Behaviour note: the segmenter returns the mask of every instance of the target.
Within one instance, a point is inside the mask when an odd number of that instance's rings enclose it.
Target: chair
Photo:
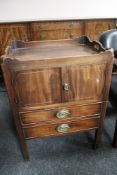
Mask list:
[[[99,38],[100,43],[102,44],[104,48],[113,48],[114,50],[114,57],[115,57],[113,69],[113,74],[114,76],[117,75],[117,29],[113,29],[106,31],[101,34]],[[113,147],[116,147],[117,149],[117,121],[116,119],[116,124],[115,129],[113,141]],[[114,95],[115,98],[116,96],[116,105],[117,103],[117,95]],[[117,80],[116,83],[117,85]]]

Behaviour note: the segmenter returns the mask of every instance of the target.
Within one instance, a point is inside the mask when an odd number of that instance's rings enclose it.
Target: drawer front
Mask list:
[[[37,123],[47,121],[53,121],[53,120],[57,121],[67,119],[71,119],[81,117],[90,116],[99,115],[101,111],[101,103],[99,103],[97,104],[86,105],[80,106],[71,106],[59,108],[53,109],[41,110],[32,112],[22,113],[20,114],[21,124],[24,125],[36,124]]]
[[[80,131],[86,131],[92,129],[98,128],[99,120],[99,115],[98,117],[92,118],[83,119],[79,119],[74,121],[66,121],[62,122],[55,124],[57,123],[52,123],[37,125],[31,127],[27,127],[23,128],[24,136],[27,139],[39,137],[55,135],[55,136],[63,134],[72,133]]]
[[[58,39],[56,40],[60,39],[73,37],[72,36],[72,34],[75,38],[76,37],[83,35],[83,25],[81,21],[80,22],[78,21],[67,21],[61,22],[63,21],[58,21],[56,22],[50,22],[42,23],[44,22],[39,23],[37,22],[31,23],[32,37],[33,37],[32,40],[49,40]]]

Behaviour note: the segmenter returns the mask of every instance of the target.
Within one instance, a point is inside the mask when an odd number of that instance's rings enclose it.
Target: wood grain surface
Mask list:
[[[97,42],[91,42],[86,36],[78,39],[74,39],[50,41],[25,42],[17,41],[10,47],[2,64],[2,68],[10,102],[11,104],[14,115],[14,119],[22,150],[23,155],[25,159],[29,158],[26,141],[24,140],[38,137],[55,136],[83,131],[96,130],[95,141],[95,146],[99,144],[101,137],[102,130],[107,104],[112,72],[112,67],[114,58],[111,50],[106,50]]]
[[[19,114],[22,126],[23,125],[29,125],[36,124],[41,122],[50,121],[54,121],[59,122],[57,121],[63,120],[67,118],[68,119],[72,119],[79,118],[81,117],[85,119],[85,117],[91,116],[95,116],[100,115],[101,107],[101,103],[97,104],[97,103],[95,104],[86,105],[78,106],[73,105],[71,106],[69,105],[64,107],[64,105],[61,107],[60,107],[53,109],[49,108],[45,110],[39,110],[31,111],[23,113],[21,113]],[[70,115],[62,119],[58,118],[57,117],[57,113],[62,110],[68,110],[70,114]]]
[[[62,39],[75,38],[84,35],[90,36],[91,40],[97,40],[99,36],[102,32],[116,27],[116,23],[114,19],[107,19],[103,20],[99,19],[101,20],[75,20],[59,21],[39,22],[29,22],[21,23],[23,22],[17,23],[10,23],[0,24],[0,55],[4,54],[6,47],[10,44],[11,40],[18,40],[29,41],[49,40]]]
[[[80,119],[72,121],[66,121],[58,123],[53,123],[47,124],[47,123],[43,125],[39,125],[30,127],[27,127],[23,128],[23,132],[24,132],[25,139],[29,139],[39,137],[50,136],[54,135],[55,136],[60,135],[77,132],[81,131],[85,131],[98,128],[99,122],[99,115],[98,117],[92,118],[88,118],[84,120],[85,119]],[[67,131],[63,132],[59,132],[57,131],[57,127],[61,125],[62,124],[68,124],[69,128]]]

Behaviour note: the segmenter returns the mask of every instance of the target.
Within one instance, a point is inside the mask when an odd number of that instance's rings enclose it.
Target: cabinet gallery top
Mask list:
[[[91,42],[88,37],[84,36],[82,36],[82,37],[74,39],[57,40],[39,41],[24,42],[20,41],[12,41],[12,42],[11,46],[8,47],[5,56],[5,60],[8,59],[12,60],[24,61],[41,60],[66,58],[71,57],[78,57],[91,56],[95,54],[98,54],[106,51],[99,42],[95,41],[93,41]]]

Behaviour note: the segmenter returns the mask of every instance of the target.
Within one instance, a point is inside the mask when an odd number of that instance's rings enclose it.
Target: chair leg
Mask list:
[[[115,148],[117,148],[117,121],[116,119],[116,123],[114,135],[113,142],[112,146]]]

